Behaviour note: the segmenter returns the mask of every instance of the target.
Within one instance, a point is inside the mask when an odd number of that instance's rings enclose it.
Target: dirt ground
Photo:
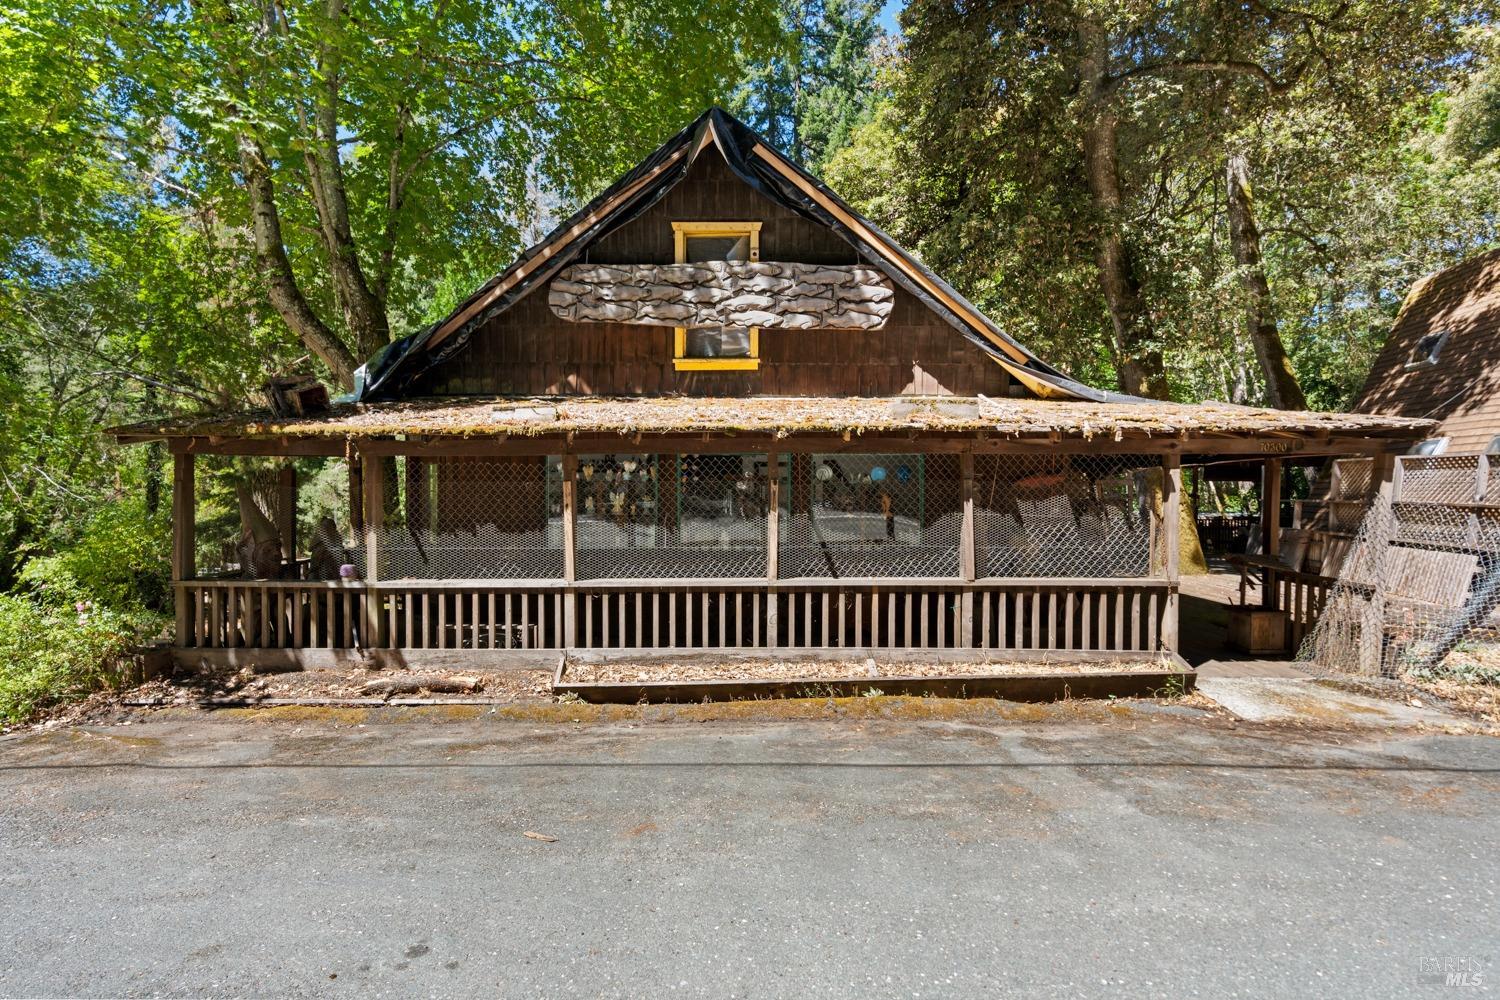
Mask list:
[[[641,712],[647,706],[581,706],[570,696],[553,695],[551,669],[455,672],[350,668],[259,675],[244,669],[157,680],[126,690],[100,692],[83,701],[61,707],[25,726],[0,727],[0,732],[64,725],[151,719],[160,715],[235,710],[307,714],[313,722],[319,709],[381,711],[384,706],[493,709],[506,717],[547,721],[624,717],[679,718],[685,709],[692,718],[803,719],[854,717],[1030,720],[1041,707],[981,698],[878,697],[765,699],[696,706],[655,706],[656,712]],[[758,663],[568,664],[568,680],[585,681],[715,680],[752,673],[776,679],[778,671],[810,679],[841,677],[868,678],[876,690],[881,677],[965,673],[1043,672],[1046,664],[882,664],[880,676],[870,676],[865,660],[819,664],[768,661]],[[1414,696],[1477,723],[1476,731],[1500,731],[1500,688],[1490,685],[1432,680],[1369,691],[1374,696],[1406,700]],[[1070,718],[1117,718],[1122,706],[1165,705],[1231,721],[1234,717],[1202,694],[1181,698],[1066,701]],[[1122,663],[1102,669],[1140,669],[1140,664]],[[1077,669],[1075,664],[1055,664],[1052,669]]]

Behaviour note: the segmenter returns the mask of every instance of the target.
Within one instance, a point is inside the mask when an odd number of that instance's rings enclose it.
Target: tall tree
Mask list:
[[[765,58],[753,63],[735,99],[736,111],[780,149],[819,174],[830,156],[847,144],[854,128],[868,120],[880,95],[877,64],[883,35],[877,21],[884,0],[782,0],[781,15],[785,41]]]
[[[1177,281],[1159,247],[1164,213],[1196,200],[1182,189],[1205,190],[1200,174],[1210,163],[1219,205],[1228,200],[1224,140],[1250,119],[1293,101],[1334,101],[1386,115],[1425,84],[1454,52],[1456,32],[1477,5],[1418,0],[1405,4],[1319,0],[1291,8],[1268,4],[1148,3],[1143,0],[1044,0],[976,5],[956,0],[916,0],[902,16],[910,46],[899,100],[906,127],[923,140],[915,146],[933,191],[935,244],[963,256],[986,250],[993,265],[1000,242],[984,236],[980,247],[949,244],[955,232],[983,232],[970,218],[983,219],[1068,254],[1068,266],[1043,265],[1045,284],[1022,295],[1055,303],[1077,294],[1078,251],[1086,251],[1103,324],[1067,309],[1108,346],[1111,365],[1124,391],[1163,397],[1168,391],[1162,290]],[[1260,315],[1248,328],[1278,397],[1294,405],[1300,393],[1285,364],[1263,271],[1255,273],[1259,251],[1247,242],[1258,232],[1243,184],[1235,191],[1237,224],[1229,235],[1241,264],[1244,308]],[[1053,233],[1040,235],[1038,203],[1046,203]],[[1030,277],[1004,275],[1002,284],[1030,284]]]
[[[1273,407],[1299,410],[1307,408],[1307,401],[1280,336],[1275,305],[1268,281],[1257,222],[1248,155],[1242,149],[1230,149],[1226,159],[1225,184],[1229,239],[1245,292],[1245,329],[1265,377],[1267,402]]]
[[[733,90],[745,54],[780,39],[771,0],[658,0],[612,6],[580,0],[467,0],[394,4],[368,0],[211,0],[170,7],[132,0],[106,8],[80,2],[68,18],[46,17],[39,0],[34,28],[54,47],[83,40],[87,68],[99,82],[69,114],[73,133],[159,177],[158,198],[212,200],[225,223],[246,230],[264,300],[342,386],[351,387],[357,363],[449,303],[433,298],[454,270],[476,277],[513,255],[531,209],[527,181],[539,177],[569,200],[583,199],[635,157]],[[66,65],[67,53],[49,49],[57,64]]]

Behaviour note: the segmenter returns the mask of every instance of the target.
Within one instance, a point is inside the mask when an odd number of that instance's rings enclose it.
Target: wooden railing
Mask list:
[[[1269,610],[1287,611],[1289,648],[1294,652],[1317,620],[1326,604],[1329,593],[1339,581],[1333,577],[1291,569],[1277,560],[1261,556],[1234,556],[1229,560],[1240,572],[1240,604],[1247,605],[1249,583],[1252,577],[1258,577],[1261,590],[1261,606]]]
[[[948,580],[885,579],[826,581],[622,581],[567,584],[560,581],[456,581],[326,582],[202,580],[177,582],[179,646],[204,649],[325,649],[480,650],[752,648],[961,648],[1094,651],[1153,651],[1166,645],[1164,623],[1172,588],[1165,580],[1057,579],[982,580],[971,584]]]
[[[976,594],[978,605],[974,645],[978,647],[1035,650],[1116,651],[1153,651],[1161,648],[1170,589],[1164,581],[1120,581],[1098,580],[1073,583],[1046,580],[987,589]]]
[[[381,583],[377,586],[384,624],[378,644],[384,648],[419,649],[559,649],[565,647],[565,593],[561,586],[542,581],[532,584],[451,581],[414,583]]]
[[[198,580],[175,583],[177,615],[178,645],[199,648],[302,648],[325,649],[355,648],[370,645],[364,635],[369,595],[364,582],[305,581]]]

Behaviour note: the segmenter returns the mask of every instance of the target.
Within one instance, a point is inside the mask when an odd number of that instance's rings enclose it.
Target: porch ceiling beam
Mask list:
[[[345,438],[328,436],[271,438],[221,438],[202,436],[169,438],[169,451],[173,454],[210,454],[288,457],[339,457],[346,455]]]

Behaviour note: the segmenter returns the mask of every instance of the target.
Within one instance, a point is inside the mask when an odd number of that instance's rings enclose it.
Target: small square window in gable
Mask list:
[[[677,327],[675,339],[674,367],[680,371],[754,371],[759,367],[759,329],[735,327]],[[753,262],[759,260],[760,222],[673,222],[675,263],[696,263],[712,261]]]

